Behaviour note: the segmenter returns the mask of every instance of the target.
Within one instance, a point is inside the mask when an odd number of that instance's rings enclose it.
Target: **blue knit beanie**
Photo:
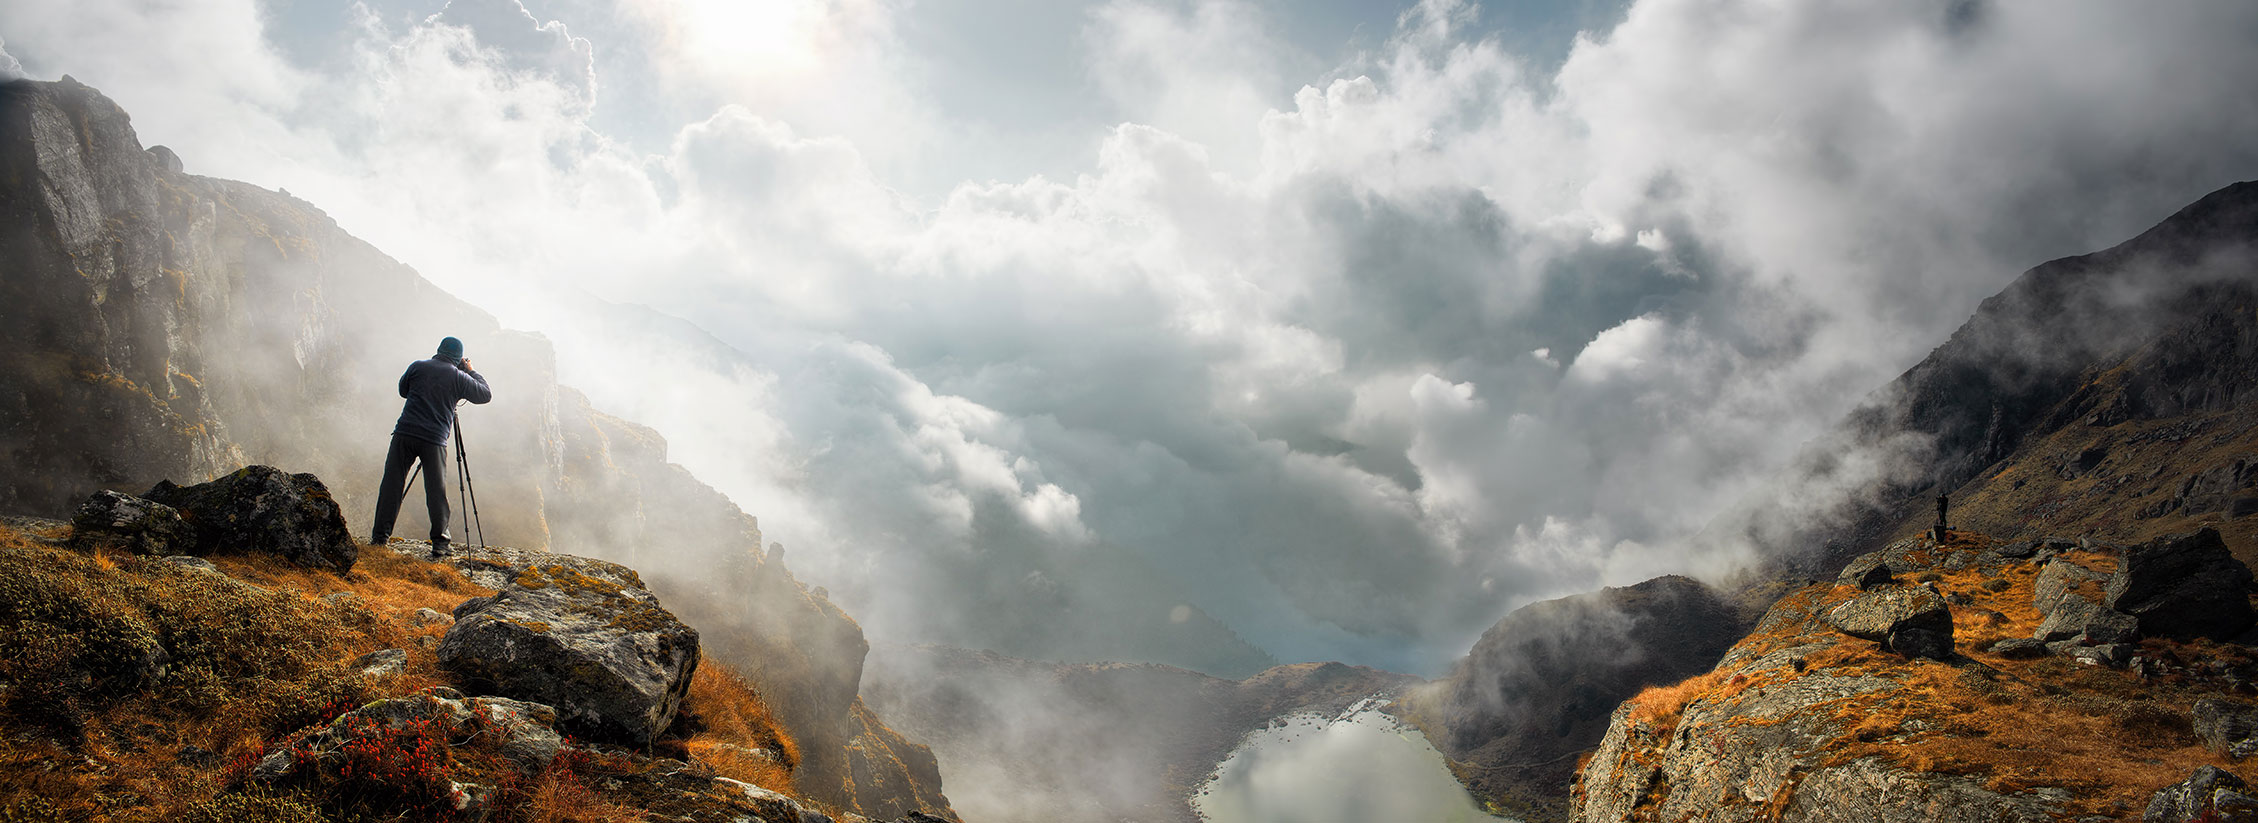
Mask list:
[[[459,360],[463,355],[464,348],[461,341],[454,337],[450,336],[443,338],[439,345],[438,354]]]

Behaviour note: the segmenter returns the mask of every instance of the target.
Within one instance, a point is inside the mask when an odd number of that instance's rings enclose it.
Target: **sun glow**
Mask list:
[[[647,0],[646,5],[663,25],[663,31],[681,55],[703,70],[743,79],[787,76],[811,71],[820,65],[826,25],[834,10],[831,0]]]

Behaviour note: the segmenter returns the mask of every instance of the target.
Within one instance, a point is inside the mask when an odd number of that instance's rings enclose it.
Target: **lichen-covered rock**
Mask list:
[[[73,519],[72,543],[81,547],[110,546],[148,555],[164,555],[184,546],[189,531],[180,513],[171,506],[110,490],[103,490],[89,496],[78,508]]]
[[[2204,823],[2247,823],[2258,820],[2258,808],[2251,808],[2244,781],[2232,774],[2208,765],[2198,767],[2188,779],[2158,791],[2143,815],[2142,823],[2185,823],[2200,820]]]
[[[2098,603],[2074,593],[2067,593],[2059,599],[2040,626],[2033,634],[2033,638],[2043,643],[2074,639],[2083,645],[2099,645],[2131,642],[2139,638],[2139,624],[2136,618],[2104,607]]]
[[[1864,589],[1869,589],[1895,582],[1889,566],[1888,561],[1883,552],[1873,552],[1854,559],[1846,565],[1838,577],[1838,582]]]
[[[1842,633],[1878,642],[1906,656],[1941,658],[1950,656],[1953,627],[1949,603],[1933,589],[1923,585],[1871,590],[1833,608],[1826,615],[1826,622]]]
[[[250,466],[205,483],[184,487],[163,480],[144,497],[177,509],[192,534],[193,555],[222,550],[273,554],[304,566],[348,572],[357,558],[358,545],[350,535],[339,506],[322,481],[310,474],[288,474],[270,466]]]
[[[474,733],[496,735],[498,751],[521,768],[534,772],[547,765],[564,747],[564,740],[552,727],[557,715],[549,706],[503,698],[483,697],[460,698],[448,690],[377,701],[347,713],[324,725],[306,731],[268,751],[253,767],[248,777],[259,782],[283,781],[310,769],[344,760],[348,746],[359,740],[373,740],[413,726],[426,725],[442,739],[466,739]]]
[[[2258,753],[2258,707],[2212,698],[2197,700],[2193,707],[2193,730],[2197,737],[2212,751],[2237,759],[2241,759]]]
[[[2146,635],[2185,639],[2201,637],[2227,641],[2252,627],[2254,616],[2248,600],[2252,577],[2249,568],[2232,556],[2216,529],[2206,528],[2193,533],[2163,537],[2125,551],[2107,586],[2105,605],[2138,618],[2141,631]]]
[[[2044,564],[2034,582],[2033,605],[2041,615],[2051,615],[2065,597],[2069,597],[2080,588],[2091,584],[2089,591],[2098,590],[2106,579],[2104,575],[2077,563],[2065,561],[2057,561]]]
[[[670,725],[688,688],[700,654],[698,633],[668,612],[629,569],[605,562],[545,553],[486,551],[456,560],[458,567],[478,569],[472,576],[496,581],[497,594],[457,607],[456,621],[438,647],[439,663],[474,689],[555,706],[566,729],[590,739],[645,747]]]

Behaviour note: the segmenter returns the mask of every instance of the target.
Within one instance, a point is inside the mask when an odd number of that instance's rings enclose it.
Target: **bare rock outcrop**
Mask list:
[[[1642,693],[1615,709],[1607,735],[1579,772],[1573,795],[1573,819],[1586,823],[1630,821],[2028,821],[2130,819],[2150,805],[2152,796],[2213,756],[2188,744],[2199,738],[2229,757],[2251,734],[2253,709],[2215,698],[2244,688],[2258,655],[2240,645],[2153,636],[2141,643],[2091,643],[2101,624],[2133,619],[2092,600],[2106,577],[2123,574],[2140,549],[2088,540],[2043,551],[2008,550],[1984,535],[1956,532],[1944,546],[1924,537],[1893,544],[1886,553],[1902,575],[1923,583],[1864,589],[1842,579],[1810,584],[1781,598],[1711,672]],[[1939,614],[1957,628],[1939,654],[1892,655],[1871,642],[1898,637],[1916,615]],[[2050,604],[2055,616],[2081,613],[2079,634],[2046,644],[2027,636],[2047,619],[2039,605]],[[2192,577],[2238,578],[2203,563],[2177,563],[2148,588],[2175,592]],[[2209,789],[2165,792],[2211,803]]]
[[[2135,616],[2143,634],[2160,637],[2230,639],[2251,628],[2254,614],[2249,602],[2252,572],[2229,552],[2216,528],[2206,528],[2193,533],[2163,537],[2127,550],[2116,573],[2109,579],[2105,602],[2111,609]]]
[[[439,663],[475,689],[556,707],[562,727],[591,739],[646,747],[669,726],[687,691],[699,657],[698,633],[662,607],[631,569],[605,562],[544,553],[480,551],[455,563],[474,568],[473,576],[496,586],[496,595],[469,600],[456,609],[456,621],[438,647]]]
[[[191,544],[204,554],[213,551],[255,552],[276,555],[303,566],[349,572],[358,555],[358,544],[350,535],[339,505],[320,479],[309,473],[289,474],[268,466],[250,466],[204,483],[183,487],[164,479],[144,497],[178,510],[192,536]]]
[[[177,548],[185,550],[189,531],[178,510],[164,504],[104,489],[90,496],[80,504],[73,518],[72,542],[83,547],[113,546],[139,554],[163,556],[171,553]]]

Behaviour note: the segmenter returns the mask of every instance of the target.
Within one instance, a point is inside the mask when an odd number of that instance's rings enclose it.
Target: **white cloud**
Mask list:
[[[1284,659],[1336,658],[1431,673],[1511,605],[1656,573],[1722,569],[1743,547],[1686,548],[1684,539],[2028,264],[2118,241],[2207,190],[2258,173],[2257,111],[2234,105],[2258,58],[2240,39],[2258,9],[1993,2],[1957,18],[1939,4],[1651,0],[1579,43],[1555,78],[1472,32],[1468,3],[1430,0],[1410,9],[1392,39],[1312,77],[1259,8],[1234,2],[1106,2],[1082,28],[1090,80],[1134,121],[1092,132],[1077,174],[986,180],[951,160],[968,132],[926,98],[887,2],[724,4],[627,0],[564,27],[507,0],[462,0],[437,19],[360,19],[350,59],[312,70],[276,58],[250,2],[163,7],[95,1],[0,7],[9,49],[38,77],[69,71],[120,99],[148,142],[172,144],[198,170],[291,189],[442,285],[557,340],[562,372],[608,408],[668,433],[678,459],[757,514],[800,573],[844,599],[875,634],[1053,654],[1117,654],[1133,633],[1088,616],[1199,610]],[[588,317],[583,293],[688,316],[747,356],[712,358]],[[599,125],[623,112],[668,117],[637,143]]]

